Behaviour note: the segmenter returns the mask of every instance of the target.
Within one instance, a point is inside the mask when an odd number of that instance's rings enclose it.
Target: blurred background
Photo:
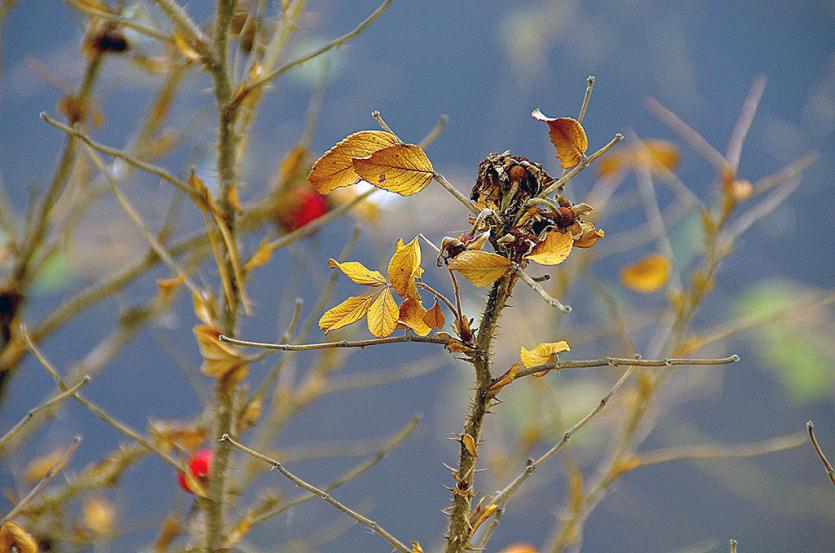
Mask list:
[[[682,149],[678,175],[705,202],[715,197],[717,186],[713,167],[646,109],[646,98],[656,97],[723,152],[749,88],[759,74],[768,78],[765,92],[742,156],[739,175],[753,182],[814,151],[818,157],[795,194],[748,232],[721,269],[715,289],[693,324],[696,331],[749,313],[766,313],[833,287],[835,76],[835,4],[823,1],[586,1],[464,2],[396,0],[377,22],[347,46],[285,74],[264,98],[243,165],[243,202],[268,188],[283,158],[304,133],[308,107],[325,70],[327,77],[311,147],[316,156],[353,131],[377,128],[369,113],[378,109],[402,138],[418,142],[444,113],[450,122],[427,151],[436,168],[464,192],[473,185],[477,164],[489,153],[510,150],[560,172],[544,127],[529,116],[535,106],[552,116],[577,114],[588,74],[597,79],[584,125],[593,151],[615,134],[672,140]],[[585,525],[584,552],[725,551],[728,538],[737,538],[742,552],[835,551],[835,496],[812,449],[807,446],[754,459],[678,462],[649,467],[624,476]],[[428,551],[440,542],[450,479],[441,462],[454,463],[458,445],[446,439],[461,428],[472,376],[470,366],[416,344],[347,353],[336,379],[368,371],[412,371],[414,377],[364,389],[335,392],[307,406],[281,432],[274,451],[381,438],[397,431],[417,412],[424,417],[416,432],[374,469],[338,491],[337,498],[361,508],[402,539],[419,538]],[[680,368],[659,400],[659,417],[643,448],[703,442],[750,442],[801,430],[813,418],[823,447],[835,455],[835,327],[831,307],[736,335],[698,355],[740,354],[743,361],[729,367]],[[31,192],[48,183],[64,136],[40,120],[80,78],[84,61],[78,52],[86,19],[60,2],[21,2],[9,13],[2,29],[2,79],[0,83],[0,174],[12,204],[22,210]],[[325,259],[338,256],[355,224],[363,230],[353,258],[381,268],[395,241],[422,232],[434,240],[466,230],[465,213],[434,186],[408,201],[383,194],[377,218],[345,218],[283,251],[255,275],[248,291],[256,301],[256,316],[243,320],[242,338],[275,341],[288,323],[296,296],[306,300],[301,314],[307,318],[329,276]],[[624,252],[605,246],[645,221],[634,176],[625,175],[617,196],[624,206],[603,225],[607,234],[598,249],[576,252],[567,265],[586,255],[596,282],[581,282],[564,298],[575,310],[559,318],[545,311],[529,289],[518,289],[500,330],[497,368],[513,363],[519,346],[566,338],[574,360],[623,353],[618,340],[602,331],[608,311],[589,290],[602,285],[632,319],[632,337],[641,350],[649,341],[664,294],[644,296],[621,287],[619,270],[657,248],[652,241]],[[196,320],[184,295],[173,310],[142,331],[95,377],[85,394],[133,426],[145,429],[148,419],[186,420],[201,412],[200,387],[210,388],[209,378],[186,376],[201,363],[191,329]],[[546,450],[566,427],[595,405],[621,372],[615,369],[554,374],[513,391],[488,419],[489,457],[479,488],[485,493],[503,487],[528,457]],[[107,194],[79,221],[76,239],[51,260],[23,317],[34,322],[72,294],[135,259],[145,242]],[[190,502],[167,465],[150,456],[133,467],[107,498],[118,508],[121,534],[101,551],[140,551],[152,541],[171,503],[187,512]],[[309,501],[253,532],[251,542],[265,550],[383,552],[388,547],[363,527],[352,527],[327,505]],[[160,80],[116,57],[108,58],[95,93],[103,121],[91,134],[105,144],[123,145],[151,103]],[[210,80],[193,70],[185,79],[168,124],[187,136],[160,164],[183,176],[190,165],[212,186],[214,105]],[[79,470],[124,440],[76,404],[67,403],[60,416],[0,465],[0,488],[14,489],[28,463],[80,433],[85,438],[69,470]],[[529,480],[502,520],[490,551],[518,541],[545,542],[567,490],[559,456]],[[48,355],[65,369],[80,361],[113,329],[119,313],[153,295],[161,268],[58,331],[43,344]],[[353,28],[377,6],[376,1],[310,1],[286,59],[308,51]],[[54,387],[42,368],[28,358],[9,385],[0,420],[6,429]],[[572,453],[583,470],[593,469],[622,414],[616,404],[578,435]],[[125,186],[149,220],[162,220],[172,194],[153,178],[134,172]],[[687,214],[670,226],[676,264],[684,272],[701,249],[699,218]],[[328,455],[290,465],[310,482],[328,482],[359,459]],[[593,168],[571,183],[567,195],[579,202],[598,181]],[[287,369],[302,378],[322,356],[302,353],[289,358]],[[186,6],[199,23],[211,19],[208,1]],[[466,285],[465,312],[478,313],[480,292]],[[340,278],[335,299],[356,293],[355,285]],[[185,211],[178,232],[200,223],[196,213]],[[136,7],[165,28],[164,17],[140,2]],[[258,485],[283,485],[278,474],[266,474]],[[659,185],[660,201],[666,205],[675,197]],[[284,543],[293,537],[312,542],[311,548]],[[131,35],[133,49],[154,49]],[[254,376],[269,367],[269,360],[252,368]]]

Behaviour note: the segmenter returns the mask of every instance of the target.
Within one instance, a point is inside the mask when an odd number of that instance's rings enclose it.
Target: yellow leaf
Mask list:
[[[84,525],[97,535],[107,535],[112,533],[116,517],[116,510],[113,504],[102,497],[93,496],[86,499],[83,504],[82,509],[82,518]]]
[[[468,433],[463,434],[461,439],[462,443],[466,449],[473,457],[477,457],[478,455],[475,439]]]
[[[385,278],[380,272],[370,270],[359,262],[350,262],[340,263],[331,258],[327,261],[330,268],[337,268],[357,284],[373,286],[382,286],[387,284]]]
[[[531,350],[527,350],[523,345],[520,349],[520,357],[523,365],[527,368],[554,362],[557,354],[566,351],[570,351],[569,344],[565,341],[550,343],[541,343]],[[537,377],[547,375],[547,371],[541,371],[532,375]]]
[[[537,245],[532,252],[524,258],[538,263],[542,265],[556,265],[561,263],[570,255],[574,241],[572,234],[568,232],[552,231],[547,234],[544,241]]]
[[[205,297],[192,293],[192,299],[194,312],[198,319],[208,326],[214,326],[216,319],[214,308],[214,303],[212,298],[208,293]]]
[[[445,324],[445,317],[437,299],[433,306],[428,310],[426,312],[423,318],[424,323],[429,327],[434,329],[443,328]]]
[[[426,336],[432,329],[424,320],[427,312],[420,301],[408,298],[400,305],[399,312],[399,321],[411,329],[419,336]]]
[[[395,251],[389,263],[388,270],[388,276],[393,288],[402,297],[409,297],[420,301],[415,282],[415,278],[419,278],[423,272],[421,266],[421,250],[417,237],[408,244],[404,244],[401,238],[397,240]]]
[[[533,545],[525,543],[515,543],[510,545],[503,549],[500,553],[537,553],[536,549]]]
[[[156,281],[160,294],[164,299],[169,300],[180,285],[184,284],[184,275],[177,275],[179,276],[169,278],[159,279]]]
[[[201,372],[207,376],[218,378],[223,378],[229,375],[233,376],[235,380],[242,380],[246,375],[248,368],[242,354],[233,346],[219,341],[220,331],[213,327],[205,325],[196,325],[193,329],[203,361]]]
[[[552,118],[546,116],[538,109],[534,109],[532,115],[535,119],[546,122],[549,127],[549,135],[552,143],[556,148],[556,154],[563,168],[569,168],[574,166],[583,158],[588,146],[587,136],[581,124],[576,120],[570,117]]]
[[[412,549],[411,553],[424,553],[424,551],[421,545],[418,541],[412,541],[411,543]]]
[[[680,158],[680,154],[678,148],[672,143],[668,141],[659,139],[649,139],[635,146],[634,159],[636,165],[642,165],[652,171],[657,171],[658,168],[663,168],[669,171],[673,171],[677,168]]]
[[[198,425],[187,423],[185,424],[167,421],[154,421],[150,425],[155,444],[162,450],[166,452],[170,452],[174,449],[183,449],[187,451],[195,451],[202,445],[208,435],[208,430]]]
[[[265,237],[260,243],[255,251],[244,264],[244,271],[249,272],[256,268],[267,264],[270,260],[275,250],[275,249],[270,240]]]
[[[515,363],[502,375],[492,384],[487,393],[492,397],[496,395],[501,389],[511,383],[515,378],[520,368],[520,364]]]
[[[374,300],[368,311],[368,328],[372,335],[379,338],[387,337],[393,333],[396,327],[400,312],[388,286],[382,290]]]
[[[351,324],[363,318],[368,312],[373,300],[373,296],[365,295],[364,296],[350,297],[338,305],[325,312],[319,321],[319,327],[326,335],[329,331],[338,329]]]
[[[321,157],[314,165],[308,177],[310,183],[320,194],[326,194],[337,188],[350,186],[357,183],[361,178],[355,171],[353,162],[354,158],[369,156],[379,150],[398,143],[397,138],[390,133],[381,131],[362,131],[350,135],[338,143]]]
[[[458,271],[474,285],[480,287],[489,285],[509,272],[512,267],[512,263],[509,259],[493,253],[476,250],[467,250],[457,255],[448,265],[449,269]]]
[[[60,462],[64,456],[64,448],[57,448],[45,454],[32,459],[27,465],[23,474],[25,480],[29,482],[36,482],[42,479],[48,472],[52,468]]]
[[[658,254],[652,254],[645,257],[636,263],[624,268],[621,273],[621,280],[624,286],[629,289],[637,292],[646,293],[652,293],[662,288],[667,282],[670,276],[672,268],[669,259],[662,255]]]
[[[3,553],[10,552],[14,549],[19,553],[38,553],[38,545],[34,538],[21,526],[12,520],[7,520],[0,524],[0,549]]]
[[[428,186],[434,177],[434,170],[429,159],[419,146],[411,144],[397,144],[377,151],[366,157],[355,157],[353,161],[354,169],[360,177],[376,187],[405,196],[416,194]]]
[[[592,223],[587,221],[580,221],[580,233],[574,240],[573,246],[581,248],[589,248],[594,246],[599,239],[605,237],[605,232],[601,229],[596,229]]]

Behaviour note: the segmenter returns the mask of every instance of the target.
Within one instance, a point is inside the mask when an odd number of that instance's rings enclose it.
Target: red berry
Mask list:
[[[288,232],[296,230],[319,218],[328,212],[326,197],[312,190],[307,190],[299,189],[290,193],[289,198],[288,205],[279,216],[279,224],[284,230]]]
[[[190,458],[188,465],[189,471],[194,479],[201,481],[205,481],[208,477],[210,472],[212,457],[213,453],[211,448],[196,451]],[[190,493],[194,493],[189,487],[184,473],[178,473],[178,482],[181,488]]]

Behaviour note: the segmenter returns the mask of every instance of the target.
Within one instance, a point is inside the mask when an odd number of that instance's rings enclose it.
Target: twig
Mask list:
[[[353,341],[341,341],[307,344],[288,344],[256,342],[236,339],[221,334],[218,338],[219,341],[241,346],[284,351],[304,351],[339,348],[351,348],[355,347],[362,348],[370,346],[398,343],[406,343],[410,342],[446,345],[450,343],[450,339],[442,337],[409,335]],[[459,347],[472,349],[462,343],[454,340]]]
[[[442,175],[438,173],[434,173],[433,176],[434,180],[440,184],[445,189],[454,197],[474,214],[478,214],[480,211],[471,200],[458,190]]]
[[[414,416],[406,426],[393,436],[372,456],[346,472],[335,480],[321,487],[322,491],[329,492],[355,479],[366,472],[380,461],[392,450],[403,442],[412,432],[420,422],[420,417]],[[298,496],[252,517],[250,521],[253,525],[284,512],[317,496],[312,493]]]
[[[572,309],[570,305],[565,305],[559,300],[549,295],[542,286],[523,270],[519,266],[515,266],[514,271],[529,287],[539,294],[542,299],[546,301],[550,306],[554,307],[564,313],[570,313]]]
[[[437,299],[442,301],[452,312],[455,317],[458,318],[462,316],[456,307],[451,301],[442,294],[424,282],[419,280],[416,285],[426,290],[431,294]]]
[[[399,140],[400,140],[391,128],[386,122],[383,118],[380,112],[374,109],[371,114],[371,115],[382,129],[387,132],[395,136]]]
[[[384,0],[377,9],[373,12],[354,29],[348,33],[337,38],[317,49],[292,60],[255,81],[247,86],[248,90],[250,91],[264,85],[295,66],[300,65],[323,54],[332,49],[342,45],[359,35],[381,15],[388,7],[393,0]],[[241,94],[236,98],[236,102],[242,100],[245,95]]]
[[[172,45],[174,42],[171,36],[155,28],[134,21],[117,13],[112,12],[100,9],[89,3],[76,0],[65,0],[75,9],[90,16],[99,18],[114,22],[123,27],[128,28],[148,36],[165,42]]]
[[[278,471],[290,480],[297,486],[302,488],[314,495],[319,497],[358,522],[366,526],[372,531],[387,541],[398,551],[402,553],[411,553],[411,549],[398,540],[374,521],[353,510],[335,499],[325,491],[315,487],[289,471],[279,462],[245,446],[232,438],[227,434],[223,434],[219,440],[228,442],[237,449],[248,455],[271,465],[273,469]]]
[[[582,123],[589,105],[590,100],[595,82],[595,78],[592,74],[587,77],[587,84],[586,89],[581,106],[578,116],[578,122]]]
[[[712,146],[695,130],[688,125],[678,116],[655,99],[650,97],[646,102],[648,109],[657,117],[668,126],[675,131],[720,172],[730,169],[728,160],[718,151]]]
[[[683,358],[655,359],[626,358],[608,357],[586,360],[569,360],[535,366],[521,370],[517,373],[516,379],[539,372],[566,369],[578,369],[611,366],[652,367],[667,367],[679,365],[706,366],[726,365],[738,362],[741,358],[736,354],[722,358],[693,358],[689,359]]]
[[[445,115],[441,115],[438,121],[431,131],[417,144],[423,149],[424,149],[433,142],[440,135],[448,121],[448,117]]]
[[[617,133],[612,140],[591,155],[583,158],[574,168],[563,176],[549,184],[538,196],[545,197],[559,190],[568,182],[588,167],[598,158],[607,152],[618,143],[623,140],[623,135]]]
[[[757,204],[741,214],[727,230],[727,238],[732,243],[734,242],[755,223],[768,215],[781,206],[784,201],[793,193],[797,190],[801,181],[799,177],[795,177],[776,190],[771,194]]]
[[[755,79],[744,102],[740,115],[737,121],[730,138],[725,158],[734,172],[738,170],[739,164],[744,143],[751,126],[766,86],[766,78],[762,75],[758,75]]]
[[[819,443],[818,442],[814,432],[814,423],[811,421],[807,421],[807,430],[810,442],[818,455],[822,463],[831,482],[835,485],[835,470],[823,451]]]
[[[183,7],[178,4],[173,0],[155,0],[160,9],[165,13],[187,38],[191,46],[209,60],[213,57],[209,47],[208,40],[198,25],[192,20]]]
[[[433,372],[446,365],[449,361],[447,355],[439,354],[434,357],[404,364],[404,365],[385,370],[365,371],[331,379],[325,386],[325,393],[331,393],[349,390],[364,389],[414,378]]]
[[[751,443],[743,444],[702,444],[678,446],[673,446],[637,454],[635,461],[635,468],[682,460],[698,460],[754,457],[770,453],[778,452],[799,447],[804,444],[806,439],[804,433],[800,432]]]
[[[798,176],[815,162],[817,158],[817,153],[813,152],[808,154],[802,158],[790,163],[775,173],[757,180],[753,185],[752,197],[757,196],[769,191]]]
[[[49,408],[74,395],[91,381],[91,376],[84,376],[81,380],[68,389],[62,391],[30,410],[16,425],[0,438],[0,450],[3,444],[14,437],[36,414]]]
[[[729,549],[730,553],[737,553],[737,540],[733,539],[729,539]]]

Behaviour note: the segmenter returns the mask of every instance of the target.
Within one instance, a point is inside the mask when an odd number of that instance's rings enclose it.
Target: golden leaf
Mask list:
[[[174,293],[185,280],[184,275],[179,275],[174,277],[159,279],[156,282],[161,296],[166,300],[170,300]]]
[[[272,242],[266,238],[261,241],[256,249],[245,263],[244,268],[245,272],[249,272],[256,268],[267,264],[270,260],[275,250],[274,246],[270,243]]]
[[[29,482],[36,482],[44,477],[48,471],[61,461],[64,456],[64,448],[56,448],[46,454],[36,457],[27,464],[23,474],[25,480]]]
[[[210,295],[203,297],[196,294],[192,294],[192,299],[194,312],[197,318],[205,324],[209,326],[213,326],[216,319],[214,309],[214,303]]]
[[[337,268],[351,280],[358,284],[376,287],[386,285],[387,283],[384,276],[380,272],[371,270],[367,268],[360,262],[347,262],[341,263],[332,258],[327,261],[330,268]]]
[[[370,295],[363,295],[365,296],[350,297],[338,305],[325,312],[319,321],[319,327],[326,335],[329,331],[338,329],[351,324],[363,318],[368,312],[374,298]]]
[[[510,367],[510,369],[500,376],[491,386],[488,390],[488,395],[493,397],[504,387],[511,383],[515,378],[520,368],[520,364],[516,363]]]
[[[523,345],[520,349],[520,358],[523,365],[527,368],[554,362],[557,354],[571,350],[566,340],[552,343],[541,343],[531,350],[527,350]],[[532,376],[539,377],[544,376],[549,371],[539,371]]]
[[[569,232],[552,231],[547,234],[544,241],[537,245],[532,252],[524,258],[543,265],[556,265],[561,263],[568,257],[571,252],[574,242],[573,235]]]
[[[19,553],[38,553],[38,545],[34,538],[21,526],[12,520],[7,520],[0,524],[0,550],[4,553],[11,552],[13,547]]]
[[[382,291],[373,301],[368,311],[368,328],[372,335],[379,338],[387,337],[393,333],[396,327],[400,312],[389,288],[385,287]]]
[[[668,258],[659,254],[652,254],[645,257],[636,263],[624,268],[621,273],[621,280],[624,286],[629,289],[637,292],[646,293],[652,293],[662,288],[667,282],[671,274],[671,264]]]
[[[151,431],[155,443],[162,451],[169,452],[175,449],[184,449],[188,451],[195,451],[202,445],[208,435],[208,430],[198,425],[189,423],[179,423],[167,421],[153,421],[150,425]]]
[[[205,325],[196,325],[193,329],[201,354],[204,360],[200,371],[207,376],[218,378],[224,378],[231,375],[236,380],[242,380],[246,375],[248,368],[243,356],[237,349],[230,345],[219,341],[220,331],[213,327]]]
[[[481,287],[489,285],[509,272],[512,267],[512,263],[509,259],[493,253],[476,250],[467,250],[454,257],[448,265],[449,269],[458,271],[475,286]]]
[[[533,545],[526,543],[515,543],[510,545],[503,549],[500,553],[537,553],[536,549]]]
[[[82,518],[84,525],[97,535],[107,535],[112,533],[116,517],[116,510],[113,504],[104,498],[95,496],[86,499],[82,506]]]
[[[390,133],[382,131],[361,131],[350,135],[338,143],[321,157],[313,166],[308,177],[310,183],[320,194],[326,194],[337,188],[349,186],[357,183],[362,178],[354,170],[353,159],[369,156],[375,152],[398,143],[398,139]]]
[[[596,229],[592,223],[587,221],[580,221],[580,231],[579,236],[575,237],[573,245],[580,248],[590,248],[594,246],[599,239],[605,237],[605,232],[601,229]]]
[[[429,327],[434,329],[443,328],[445,324],[445,317],[437,299],[429,310],[427,310],[423,318],[424,323]]]
[[[427,312],[420,301],[408,298],[400,305],[399,312],[399,322],[405,325],[415,332],[418,336],[426,336],[433,329],[424,320]]]
[[[473,457],[477,457],[478,455],[475,439],[469,434],[466,433],[461,436],[461,441],[463,445],[466,449]]]
[[[424,551],[421,545],[418,541],[412,541],[411,543],[412,549],[411,553],[424,553]]]
[[[424,152],[419,146],[411,144],[397,144],[377,151],[366,157],[355,157],[353,161],[354,169],[360,177],[376,187],[405,196],[416,194],[428,186],[434,177],[434,170],[430,161]]]
[[[172,36],[175,46],[188,62],[198,62],[201,58],[200,54],[196,51],[178,29],[175,27],[172,32]]]
[[[567,168],[573,167],[583,158],[588,146],[588,140],[584,129],[578,121],[570,117],[552,118],[546,116],[538,109],[534,109],[532,115],[535,119],[546,122],[549,127],[549,135],[552,143],[556,148],[556,155],[560,161],[562,167]]]
[[[674,171],[678,166],[680,155],[678,148],[671,142],[659,139],[649,139],[619,152],[608,154],[597,163],[598,174],[603,177],[607,177],[629,168],[643,168],[653,172],[659,172],[659,169],[670,171]]]
[[[421,266],[421,251],[419,241],[416,237],[409,244],[404,244],[402,239],[398,239],[395,248],[395,252],[390,260],[387,272],[392,286],[400,297],[409,297],[420,301],[414,278],[419,278],[423,272]]]

